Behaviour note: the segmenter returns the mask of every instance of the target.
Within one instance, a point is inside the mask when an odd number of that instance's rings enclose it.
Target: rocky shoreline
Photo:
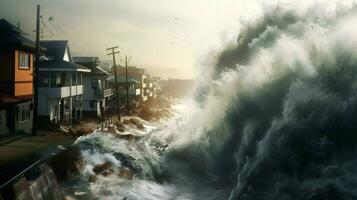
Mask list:
[[[2,188],[0,195],[0,200],[23,199],[35,200],[40,199],[77,199],[78,194],[68,195],[64,195],[61,191],[60,184],[76,176],[81,175],[84,169],[85,163],[78,145],[75,143],[67,147],[62,147],[63,149],[59,152],[42,161],[35,165],[15,181],[4,188]],[[89,135],[95,132],[99,132],[102,134],[109,134],[124,141],[132,142],[140,139],[142,136],[130,133],[131,130],[138,130],[143,131],[145,128],[144,121],[156,121],[162,118],[167,118],[173,115],[170,110],[171,109],[166,108],[162,109],[154,109],[156,110],[145,109],[141,110],[140,114],[136,114],[132,116],[123,117],[121,122],[115,118],[111,118],[102,123],[98,123],[95,129],[83,127],[69,133],[77,138]],[[114,171],[110,162],[104,162],[95,166],[94,166],[92,174],[88,176],[88,183],[96,183],[98,176],[102,176],[106,177],[110,175],[116,175],[118,178],[130,180],[135,176],[135,172],[128,167],[124,167],[119,170]]]
[[[88,129],[83,128],[78,130],[76,133],[77,136],[88,136],[94,133],[107,134],[114,137],[125,141],[132,142],[140,140],[144,135],[140,135],[132,133],[132,130],[145,131],[145,122],[153,122],[170,117],[174,114],[167,108],[164,109],[146,110],[139,115],[133,116],[127,116],[123,117],[121,122],[113,118],[101,124],[98,128],[94,130]],[[90,185],[91,184],[96,183],[99,177],[103,177],[114,176],[124,180],[128,180],[132,179],[137,175],[135,170],[127,166],[124,166],[119,169],[114,169],[114,167],[109,161],[105,161],[94,166],[90,174],[84,177]],[[91,198],[85,196],[84,192],[78,192],[72,191],[72,194],[66,194],[65,199],[69,200],[78,199],[84,199]],[[82,157],[78,161],[73,161],[76,167],[68,166],[75,171],[79,173],[83,172],[85,163]]]

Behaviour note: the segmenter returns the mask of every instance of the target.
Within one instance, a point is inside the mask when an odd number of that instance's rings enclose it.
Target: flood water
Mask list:
[[[278,8],[266,13],[256,21],[248,23],[241,31],[236,45],[230,46],[207,58],[212,64],[205,65],[190,100],[172,108],[175,115],[160,122],[143,122],[146,126],[144,133],[129,129],[132,134],[145,135],[140,139],[134,142],[118,139],[109,134],[95,133],[81,138],[76,142],[81,146],[86,165],[83,175],[70,182],[69,188],[76,191],[77,197],[100,199],[155,200],[179,199],[206,200],[226,199],[237,200],[284,200],[357,199],[357,77],[357,31],[354,27],[357,20],[355,9],[337,11],[330,16],[318,15],[310,10],[300,12]],[[88,183],[88,177],[94,166],[104,162],[110,162],[116,172],[106,177],[100,175],[95,183]],[[117,175],[122,168],[127,168],[135,174],[132,180],[120,178]]]

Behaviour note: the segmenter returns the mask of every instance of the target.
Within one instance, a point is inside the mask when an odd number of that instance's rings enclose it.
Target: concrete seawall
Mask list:
[[[75,146],[71,146],[70,148],[61,151],[55,155],[44,161],[34,165],[29,168],[22,174],[1,189],[0,194],[0,200],[63,200],[64,197],[59,186],[59,182],[65,180],[74,173],[79,173],[83,165],[83,162],[81,158],[79,149]]]

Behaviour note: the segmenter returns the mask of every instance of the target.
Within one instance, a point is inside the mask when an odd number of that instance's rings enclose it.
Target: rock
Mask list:
[[[92,174],[93,175],[89,175],[88,180],[88,181],[92,183],[96,182],[97,178],[96,175]]]
[[[131,118],[130,120],[132,124],[136,125],[136,127],[140,129],[144,129],[144,127],[142,123],[137,119],[135,118]]]
[[[47,163],[50,165],[59,181],[62,181],[69,177],[72,173],[76,174],[83,170],[84,166],[84,161],[82,157],[81,158],[81,153],[79,147],[77,146],[73,146],[71,147],[70,147],[65,150],[61,151],[54,156],[49,159]]]
[[[123,120],[125,121],[122,123],[120,122],[119,121],[115,123],[115,125],[118,131],[120,132],[124,132],[125,130],[125,125],[124,127],[123,123],[125,124],[129,123],[127,122],[129,121],[130,124],[130,121],[128,120]]]
[[[102,173],[101,174],[101,175],[106,177],[114,173],[115,172],[111,169],[109,169],[107,170]]]
[[[107,132],[112,133],[116,133],[116,129],[113,127],[110,126],[107,128]]]
[[[131,134],[127,134],[125,135],[118,135],[119,138],[125,139],[129,141],[133,141],[137,138],[133,135]]]
[[[93,132],[93,130],[89,128],[80,128],[80,129],[76,131],[76,135],[79,136],[87,135]]]
[[[124,120],[124,122],[123,123],[122,123],[118,121],[115,123],[115,126],[118,128],[124,128],[126,127],[122,124],[125,124],[125,121],[127,121],[129,120]]]
[[[131,118],[130,121],[132,124],[136,125],[140,124],[140,121],[139,120],[135,118]]]
[[[144,129],[145,128],[144,125],[140,123],[141,124],[138,124],[136,125],[138,129]]]
[[[131,120],[125,119],[124,118],[123,124],[127,124],[125,125],[131,124]]]
[[[122,127],[118,128],[119,133],[120,132],[124,132],[125,130],[125,128],[120,128]]]
[[[95,174],[101,174],[106,171],[110,169],[111,169],[112,166],[111,165],[109,162],[107,162],[94,166],[93,171]]]
[[[126,169],[123,168],[123,170],[122,168],[118,174],[119,179],[120,178],[127,179],[131,179],[133,178],[133,174],[130,170]]]

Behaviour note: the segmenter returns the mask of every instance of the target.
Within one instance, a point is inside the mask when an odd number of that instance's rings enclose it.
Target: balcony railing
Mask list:
[[[140,89],[129,89],[128,94],[131,95],[140,95]],[[127,91],[126,89],[119,89],[119,95],[126,95]]]
[[[81,85],[78,85],[74,86],[56,87],[39,87],[40,93],[46,94],[48,97],[53,98],[61,98],[73,96],[79,95],[83,94],[83,86]]]
[[[112,89],[100,89],[96,88],[98,89],[94,89],[94,95],[98,97],[106,97],[110,96],[114,94],[114,90]]]
[[[104,93],[104,97],[106,97],[110,96],[114,94],[114,90],[112,89],[105,89],[103,93]]]

